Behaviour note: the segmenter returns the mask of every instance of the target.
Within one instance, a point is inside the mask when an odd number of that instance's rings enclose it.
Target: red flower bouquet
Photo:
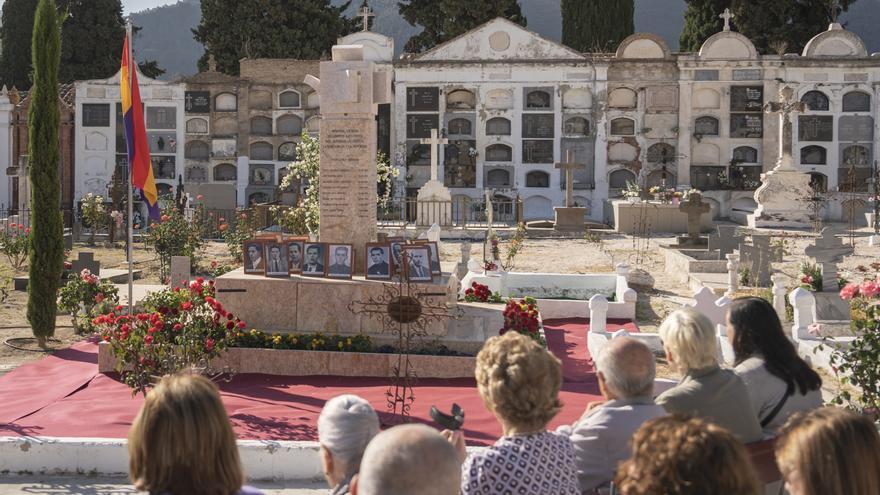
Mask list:
[[[509,331],[514,331],[530,337],[546,348],[546,342],[540,332],[540,327],[539,314],[536,302],[533,298],[528,297],[518,301],[513,299],[509,299],[503,312],[504,320],[504,327],[498,332],[501,336]]]

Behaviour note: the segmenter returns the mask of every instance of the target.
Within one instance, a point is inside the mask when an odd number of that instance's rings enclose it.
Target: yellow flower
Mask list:
[[[347,338],[346,343],[349,346],[353,345],[352,344],[352,342],[351,338]]]
[[[342,349],[344,345],[342,341],[338,342],[338,348],[341,349]]]
[[[279,345],[281,344],[282,338],[280,335],[275,335],[277,336],[273,337],[273,344],[275,345]]]
[[[258,331],[256,330],[258,329],[252,328],[250,331],[251,335],[256,335]]]

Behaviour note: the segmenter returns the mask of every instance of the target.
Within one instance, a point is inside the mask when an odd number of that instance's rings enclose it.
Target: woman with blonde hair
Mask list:
[[[680,415],[673,415],[649,420],[634,434],[632,442],[633,456],[619,466],[614,483],[620,495],[702,495],[713,494],[736,495],[760,495],[762,489],[744,445],[728,430],[696,418],[690,418]]]
[[[825,495],[834,494],[857,495],[880,495],[880,436],[876,427],[869,418],[843,409],[827,407],[794,414],[783,427],[776,442],[776,460],[786,482],[786,488],[791,495]]]
[[[234,433],[215,384],[205,377],[189,375],[174,375],[162,379],[155,388],[149,391],[128,435],[129,475],[136,488],[151,494],[174,495],[259,495],[263,492],[250,487],[243,487],[244,476]]]
[[[670,314],[659,327],[658,332],[666,353],[667,360],[675,370],[684,375],[677,385],[659,395],[655,401],[670,413],[680,413],[700,417],[728,429],[745,442],[754,442],[762,439],[762,430],[756,415],[752,409],[748,392],[742,379],[730,370],[721,369],[717,361],[718,349],[717,337],[714,325],[706,316],[687,306]]]
[[[491,338],[486,342],[477,357],[475,374],[479,393],[485,405],[501,423],[503,435],[493,446],[468,458],[461,432],[443,431],[444,435],[456,446],[463,462],[461,490],[464,495],[479,494],[514,493],[580,495],[574,449],[569,436],[547,430],[547,424],[562,409],[558,396],[562,381],[561,363],[557,358],[530,338],[515,332],[508,332],[504,335]]]
[[[349,493],[352,478],[358,473],[364,452],[369,442],[379,433],[380,425],[377,414],[369,402],[359,396],[347,394],[335,397],[327,401],[320,414],[317,424],[321,458],[326,481],[331,488],[331,495],[343,495]]]

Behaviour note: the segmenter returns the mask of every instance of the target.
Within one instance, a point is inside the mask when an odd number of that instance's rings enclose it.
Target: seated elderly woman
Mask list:
[[[735,436],[725,429],[697,418],[674,415],[648,420],[634,435],[632,441],[632,457],[620,465],[614,483],[620,495],[669,494],[686,495],[722,494],[727,495],[760,495],[763,491],[744,446]]]
[[[559,412],[561,405],[558,394],[562,381],[561,364],[559,360],[530,338],[515,332],[509,332],[504,335],[490,338],[478,354],[475,373],[479,393],[485,405],[501,423],[503,435],[493,446],[468,458],[462,466],[461,490],[464,495],[477,494],[515,493],[572,495],[581,493],[579,489],[573,444],[567,435],[546,430],[547,424]],[[467,457],[463,436],[458,432],[447,431],[442,432],[457,448],[462,461]]]
[[[136,488],[153,494],[172,495],[255,495],[263,493],[253,488],[242,486],[244,476],[234,433],[215,384],[203,376],[177,375],[164,378],[146,396],[142,407],[135,419],[128,436],[129,464],[129,476]]]
[[[776,445],[776,459],[785,480],[787,492],[793,495],[825,495],[836,494],[859,495],[880,495],[880,435],[874,423],[868,417],[842,409],[829,407],[794,414],[781,430]]]
[[[322,464],[326,480],[331,488],[331,495],[341,495],[349,493],[352,478],[358,472],[363,454],[368,444],[379,432],[379,422],[377,414],[368,401],[355,395],[342,395],[333,398],[326,403],[318,419],[318,435]]]
[[[822,406],[821,378],[798,354],[792,342],[787,338],[774,308],[764,298],[747,297],[734,300],[728,312],[727,335],[735,354],[735,373],[743,379],[749,393],[752,407],[764,430],[765,436],[772,437],[793,413],[815,409]]]
[[[717,338],[714,326],[707,317],[691,308],[684,308],[671,313],[658,329],[669,363],[675,370],[684,375],[677,385],[659,395],[655,401],[668,412],[698,416],[728,429],[745,442],[759,441],[762,437],[762,430],[758,420],[752,409],[748,392],[742,379],[732,371],[721,369],[717,361]]]

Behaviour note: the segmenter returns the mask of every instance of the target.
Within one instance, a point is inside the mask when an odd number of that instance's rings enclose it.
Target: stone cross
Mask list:
[[[71,261],[71,271],[76,274],[80,273],[84,269],[88,269],[92,275],[100,276],[100,262],[94,259],[94,252],[83,252],[78,253],[78,259]]]
[[[770,272],[771,266],[774,256],[774,252],[770,245],[770,236],[752,234],[752,244],[740,244],[739,248],[742,262],[749,264],[750,275],[756,282],[758,286],[768,286],[771,282],[771,276]]]
[[[723,259],[729,254],[734,252],[744,240],[745,236],[741,234],[737,234],[737,227],[730,225],[721,225],[717,227],[717,233],[710,234],[708,237],[708,247],[709,251],[719,251],[719,259]]]
[[[823,282],[822,291],[837,291],[838,287],[837,276],[837,264],[843,256],[852,254],[854,251],[853,247],[843,244],[841,240],[835,235],[830,227],[825,227],[822,231],[820,237],[816,239],[815,243],[805,249],[805,254],[815,260],[820,266]]]
[[[172,256],[170,262],[170,274],[169,285],[172,287],[179,286],[184,281],[188,281],[191,277],[191,261],[189,256]]]
[[[791,114],[805,111],[805,104],[795,98],[795,94],[792,88],[786,86],[779,90],[778,101],[767,103],[764,108],[765,113],[777,113],[779,116],[779,127],[780,131],[779,146],[779,155],[777,167],[783,169],[789,169],[793,168],[793,161],[792,157],[793,143],[792,118]]]
[[[724,19],[724,24],[723,31],[730,31],[730,20],[736,16],[731,13],[729,8],[725,8],[724,12],[718,17]]]
[[[582,165],[574,162],[572,150],[566,150],[566,157],[565,162],[557,163],[555,164],[555,168],[565,170],[566,186],[566,193],[565,206],[570,208],[574,206],[573,195],[573,176],[574,170],[581,167]]]
[[[702,195],[697,192],[693,192],[688,195],[688,200],[679,205],[679,211],[687,214],[688,218],[687,222],[688,234],[690,239],[698,240],[700,236],[701,224],[701,217],[704,213],[708,213],[711,209],[710,204],[702,202]]]
[[[423,144],[427,144],[431,146],[431,181],[438,181],[438,162],[440,146],[443,145],[448,144],[448,139],[444,137],[439,137],[438,129],[431,129],[431,138],[422,138],[420,142]]]
[[[494,216],[492,200],[492,191],[486,190],[485,192],[486,202],[485,202],[487,221],[490,231],[494,222]]]
[[[376,17],[373,11],[369,6],[365,4],[360,10],[358,16],[362,18],[363,28],[361,30],[365,32],[370,30],[369,29],[370,18]]]

